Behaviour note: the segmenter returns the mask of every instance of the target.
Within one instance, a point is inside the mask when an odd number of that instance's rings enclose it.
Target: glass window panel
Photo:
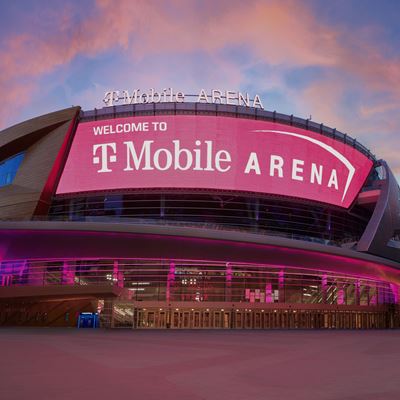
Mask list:
[[[0,163],[0,186],[4,186],[8,185],[12,183],[15,177],[17,171],[24,157],[24,153],[20,153],[16,155],[5,160],[1,162]]]

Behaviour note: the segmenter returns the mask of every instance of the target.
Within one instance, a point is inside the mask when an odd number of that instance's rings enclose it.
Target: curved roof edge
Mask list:
[[[310,120],[290,115],[249,107],[233,105],[189,102],[183,103],[167,102],[164,103],[134,104],[104,107],[100,109],[81,111],[80,117],[81,122],[114,118],[130,116],[183,114],[202,115],[229,116],[227,117],[243,118],[269,121],[292,126],[315,132],[345,143],[355,148],[360,152],[375,162],[376,158],[371,151],[360,143],[354,138],[333,128],[326,126],[322,123],[317,123]]]

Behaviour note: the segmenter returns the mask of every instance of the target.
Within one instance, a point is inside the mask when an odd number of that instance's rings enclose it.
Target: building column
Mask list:
[[[393,300],[395,304],[399,304],[399,286],[396,285],[391,283],[390,286],[392,292],[393,298]]]
[[[337,283],[337,304],[340,305],[345,305],[345,295],[344,284],[342,283]]]
[[[228,261],[226,264],[226,280],[225,297],[225,301],[230,302],[232,301],[232,267],[230,263]]]
[[[272,284],[269,282],[267,282],[265,288],[265,303],[273,303],[274,301],[272,294]]]
[[[358,279],[355,283],[355,294],[354,292],[355,300],[355,305],[360,305],[360,282]]]
[[[113,281],[116,286],[123,289],[124,285],[123,273],[119,268],[119,264],[118,260],[114,260],[113,273]]]
[[[327,303],[327,290],[328,286],[327,281],[327,275],[324,274],[322,277],[321,285],[322,297],[322,303],[325,304]]]
[[[368,305],[376,305],[378,300],[377,299],[377,288],[375,284],[375,287],[369,286],[369,300]],[[372,296],[371,294],[372,291]]]
[[[377,304],[384,304],[385,302],[385,300],[384,289],[377,284],[376,288],[377,296]]]
[[[172,262],[170,262],[168,275],[167,276],[166,298],[166,301],[169,302],[171,297],[171,290],[173,287],[174,282],[175,278],[175,264]]]
[[[74,285],[75,279],[75,266],[74,262],[72,262],[64,261],[63,265],[62,274],[62,284],[67,285]]]
[[[285,285],[284,272],[282,269],[279,273],[278,279],[279,299],[279,303],[284,303],[285,301]]]

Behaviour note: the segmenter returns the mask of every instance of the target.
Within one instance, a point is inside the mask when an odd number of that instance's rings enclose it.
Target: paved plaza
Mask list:
[[[44,329],[0,329],[0,400],[23,399],[59,400],[66,399],[100,399],[193,400],[205,399],[216,400],[284,399],[303,400],[378,400],[400,399],[400,331],[169,331],[93,330]]]

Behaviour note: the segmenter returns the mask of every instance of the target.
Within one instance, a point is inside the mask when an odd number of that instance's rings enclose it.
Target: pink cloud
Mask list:
[[[270,64],[288,66],[328,66],[346,70],[367,82],[373,88],[393,92],[393,85],[400,81],[400,60],[387,60],[374,48],[359,41],[353,34],[353,39],[344,41],[345,32],[326,26],[319,21],[305,4],[293,1],[262,1],[240,2],[217,9],[216,15],[214,2],[206,2],[201,15],[191,2],[175,0],[173,12],[160,1],[147,1],[143,2],[98,0],[96,11],[77,27],[67,18],[68,10],[60,13],[60,30],[45,38],[30,33],[6,39],[5,52],[0,62],[3,72],[1,83],[20,76],[34,77],[54,70],[57,66],[71,62],[78,54],[94,55],[117,46],[139,58],[149,53],[190,52],[197,50],[216,52],[227,46],[243,45],[252,51],[255,58]]]
[[[390,102],[386,103],[382,103],[375,105],[361,105],[359,109],[359,111],[361,116],[366,118],[373,117],[377,114],[379,114],[389,112],[394,112],[397,110],[399,105],[394,102]]]

